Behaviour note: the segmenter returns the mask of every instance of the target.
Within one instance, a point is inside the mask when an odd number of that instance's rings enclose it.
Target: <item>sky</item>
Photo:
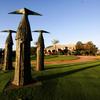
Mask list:
[[[46,46],[52,45],[52,40],[55,39],[60,41],[60,44],[74,44],[78,41],[83,41],[81,42],[85,43],[89,41],[92,41],[96,46],[100,48],[100,0],[2,0],[0,3],[0,31],[4,30],[6,29],[10,29],[17,30],[17,29],[22,17],[22,15],[12,15],[7,13],[14,11],[18,9],[24,8],[24,7],[36,12],[37,12],[43,15],[44,16],[32,16],[32,15],[28,17],[30,22],[31,30],[32,31],[39,29],[43,29],[48,31],[51,33],[49,34],[44,34],[45,47]],[[0,32],[0,48],[4,48],[6,39],[8,34],[6,33],[2,33]],[[31,45],[32,47],[36,41],[37,41],[39,33],[32,33],[33,42],[32,40]],[[17,35],[14,33],[12,34],[14,43],[14,50],[16,46],[15,36]]]

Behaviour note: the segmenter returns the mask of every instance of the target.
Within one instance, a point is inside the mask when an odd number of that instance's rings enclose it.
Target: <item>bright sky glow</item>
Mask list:
[[[17,30],[17,28],[21,19],[22,16],[20,15],[12,15],[8,14],[8,13],[16,10],[25,7],[29,9],[39,13],[43,15],[44,16],[29,16],[30,26],[31,24],[31,30],[43,29],[48,31],[52,34],[44,34],[45,44],[47,46],[52,44],[51,40],[55,39],[59,40],[61,44],[64,44],[75,43],[78,41],[86,42],[89,41],[93,41],[94,45],[95,43],[100,49],[100,0],[2,0],[2,2],[0,2],[0,30],[9,29]],[[4,48],[6,38],[8,34],[6,33],[1,33],[0,31],[0,48]],[[35,42],[36,42],[38,37],[38,33],[32,33],[33,39],[32,43],[31,44],[33,47],[34,43]],[[15,35],[17,34],[13,34],[14,46],[15,49]]]

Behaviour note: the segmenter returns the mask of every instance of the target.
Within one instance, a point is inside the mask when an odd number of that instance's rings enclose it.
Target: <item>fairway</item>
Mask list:
[[[79,57],[73,55],[69,56],[65,55],[45,55],[44,57],[45,61],[50,61],[48,62],[53,61],[59,61],[68,60],[72,60],[79,59]],[[36,60],[36,56],[31,56],[31,60],[35,60],[34,61]]]
[[[11,78],[12,78],[13,74],[12,72],[7,72],[5,73],[1,72],[0,75],[0,88],[1,96],[2,100],[16,100],[20,99],[25,100],[99,100],[100,96],[100,92],[99,94],[100,88],[100,61],[91,61],[87,62],[71,64],[64,64],[48,65],[46,66],[44,71],[36,72],[37,71],[32,71],[32,73],[33,79],[37,82],[30,84],[30,85],[19,88],[14,88],[10,89],[7,85],[7,84]],[[6,89],[5,87],[6,85]]]

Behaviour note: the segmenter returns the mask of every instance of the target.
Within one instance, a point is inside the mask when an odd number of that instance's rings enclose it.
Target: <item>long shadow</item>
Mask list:
[[[54,65],[52,66],[54,67],[48,67],[44,68],[47,70],[52,69],[56,69],[60,68],[58,69],[63,68],[70,67],[78,65],[87,64],[89,63],[87,62],[83,62],[81,63],[75,63],[69,64],[65,65],[67,64]],[[89,62],[93,63],[95,62],[91,61]],[[60,66],[60,67],[59,68],[59,66]],[[62,67],[61,68],[61,66],[62,66]]]
[[[36,80],[42,81],[45,80],[53,79],[61,77],[72,74],[82,71],[88,69],[95,67],[96,67],[100,66],[100,64],[98,64],[96,65],[90,66],[78,69],[68,71],[60,73],[58,73],[50,75],[40,76],[36,77]]]

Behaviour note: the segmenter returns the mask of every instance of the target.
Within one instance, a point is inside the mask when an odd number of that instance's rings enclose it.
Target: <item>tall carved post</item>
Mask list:
[[[4,58],[4,63],[3,70],[12,70],[13,69],[12,64],[12,46],[13,44],[12,33],[16,33],[16,31],[10,30],[5,30],[0,32],[8,32],[9,34],[6,40],[5,45]]]
[[[37,62],[36,69],[37,71],[44,70],[44,46],[45,48],[44,43],[43,33],[49,33],[49,32],[42,30],[36,30],[32,32],[40,32],[37,44]]]
[[[22,86],[31,82],[32,81],[31,70],[30,55],[30,43],[32,40],[31,31],[30,24],[28,19],[28,15],[41,15],[37,13],[29,10],[25,8],[20,10],[19,10],[9,13],[12,14],[23,14],[23,16],[18,28],[16,36],[16,61],[15,70],[14,79],[12,83],[13,84],[18,86]]]

